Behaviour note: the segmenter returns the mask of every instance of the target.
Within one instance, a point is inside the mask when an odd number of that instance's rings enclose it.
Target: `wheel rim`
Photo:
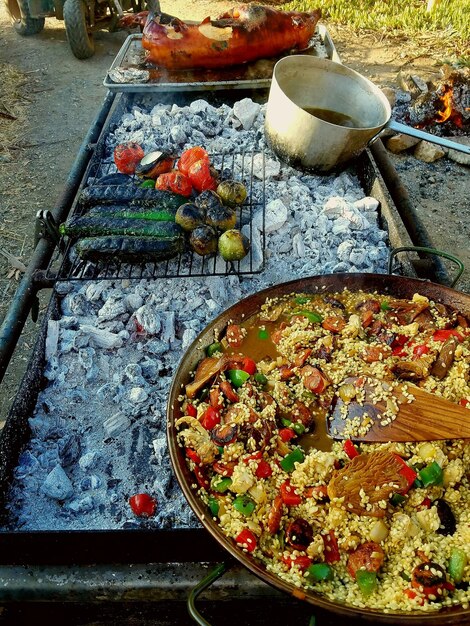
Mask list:
[[[11,16],[14,20],[16,22],[21,22],[21,12],[17,0],[8,0],[8,9]]]

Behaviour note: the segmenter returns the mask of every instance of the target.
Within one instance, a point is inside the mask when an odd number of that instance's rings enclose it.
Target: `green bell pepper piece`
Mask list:
[[[269,339],[269,332],[265,329],[259,329],[258,334],[258,339],[262,340],[266,340]]]
[[[390,502],[393,506],[397,506],[404,502],[407,498],[401,494],[397,493],[393,493],[391,497],[390,498]]]
[[[457,547],[453,547],[451,551],[448,567],[448,571],[450,576],[455,583],[460,583],[463,578],[465,568],[467,564],[467,557],[466,552],[462,549]]]
[[[419,476],[425,488],[432,485],[438,485],[442,484],[443,480],[443,473],[442,469],[437,462],[434,461],[419,471]]]
[[[294,431],[297,435],[302,435],[305,431],[305,427],[302,423],[298,422],[299,423],[295,423],[291,426]]]
[[[227,491],[232,483],[232,479],[228,477],[218,476],[213,477],[211,481],[211,488],[219,493],[223,493]]]
[[[155,181],[151,179],[147,179],[149,180],[146,180],[140,184],[139,185],[140,188],[155,188]]]
[[[212,517],[217,517],[219,512],[220,506],[218,501],[214,496],[210,496],[208,499],[208,507],[211,513]]]
[[[308,580],[312,582],[317,582],[327,580],[332,580],[333,576],[333,568],[329,564],[325,563],[316,563],[309,566],[306,571]]]
[[[296,311],[291,315],[304,316],[312,323],[320,323],[323,321],[323,317],[318,313],[313,311],[303,310],[299,310],[301,311]]]
[[[385,300],[381,302],[380,307],[382,311],[386,311],[391,310],[391,308],[386,300]]]
[[[304,453],[301,448],[296,448],[283,458],[280,462],[281,467],[287,472],[291,472],[294,470],[296,462],[302,462],[305,457]]]
[[[249,497],[245,495],[241,495],[236,497],[233,502],[233,507],[239,512],[246,516],[250,516],[254,511],[256,506],[254,501]]]
[[[307,296],[299,296],[294,299],[294,301],[295,303],[301,305],[308,303],[311,299],[311,297]]]
[[[250,374],[242,370],[236,369],[231,369],[226,372],[226,375],[230,382],[237,388],[241,387],[250,377]]]
[[[206,349],[206,355],[211,358],[214,354],[219,352],[222,353],[223,351],[223,347],[221,343],[219,342],[213,342],[213,343],[209,345]]]
[[[358,584],[360,590],[363,596],[366,597],[370,596],[373,593],[377,587],[377,576],[375,572],[364,570],[358,570],[356,573],[356,580]]]
[[[266,376],[264,374],[260,373],[255,373],[254,378],[255,381],[263,386],[267,384],[268,380]]]

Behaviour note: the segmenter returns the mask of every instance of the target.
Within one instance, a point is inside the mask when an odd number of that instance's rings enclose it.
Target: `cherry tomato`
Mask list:
[[[142,517],[149,517],[154,515],[156,509],[157,503],[156,499],[145,493],[137,494],[130,497],[129,502],[131,508],[135,515]]]
[[[198,161],[203,160],[207,160],[209,163],[209,156],[206,150],[199,146],[195,146],[184,151],[181,155],[178,161],[178,170],[187,176],[191,166]]]
[[[127,174],[134,174],[136,167],[144,156],[145,154],[141,146],[135,142],[129,142],[127,143],[117,145],[114,150],[114,161],[118,170],[122,173]]]
[[[190,180],[185,175],[178,171],[174,170],[173,171],[159,175],[156,181],[155,187],[160,190],[173,192],[188,198],[192,193],[192,186]]]
[[[201,160],[197,161],[191,165],[188,171],[188,177],[192,185],[196,191],[201,192],[207,190],[217,190],[217,182],[213,174],[209,161],[206,159]]]

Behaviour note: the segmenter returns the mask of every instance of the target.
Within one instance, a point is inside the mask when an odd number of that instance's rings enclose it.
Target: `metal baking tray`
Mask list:
[[[103,83],[106,88],[113,92],[149,92],[162,91],[166,92],[185,91],[196,91],[230,89],[250,89],[269,88],[273,69],[275,64],[283,55],[269,59],[264,59],[234,67],[211,70],[206,69],[194,70],[167,70],[153,66],[147,67],[145,63],[145,52],[142,46],[142,34],[132,34],[126,39],[107,73]],[[320,24],[317,28],[317,32],[312,39],[309,48],[301,53],[327,58],[336,62],[341,62],[335,46],[325,26]],[[115,82],[110,75],[115,69],[124,71],[131,68],[140,69],[149,69],[150,75],[148,82],[140,83],[135,81],[127,82]]]

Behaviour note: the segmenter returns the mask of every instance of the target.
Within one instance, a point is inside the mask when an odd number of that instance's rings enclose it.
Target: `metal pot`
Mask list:
[[[339,63],[306,55],[295,55],[282,58],[274,67],[265,119],[265,132],[267,140],[273,150],[280,158],[293,166],[318,172],[325,173],[345,165],[364,150],[367,146],[385,127],[456,150],[470,154],[470,147],[436,136],[390,120],[391,110],[388,100],[377,86],[355,71]],[[321,119],[325,111],[346,116],[349,127]],[[328,119],[338,119],[336,115]]]
[[[311,591],[300,589],[267,571],[262,564],[236,546],[230,539],[225,536],[217,524],[207,512],[207,508],[198,495],[194,483],[194,477],[188,468],[183,451],[178,445],[175,423],[181,415],[179,397],[182,389],[190,380],[198,362],[205,356],[204,348],[213,342],[215,330],[220,335],[228,323],[240,323],[248,317],[258,312],[268,296],[272,298],[295,292],[311,292],[340,291],[346,288],[352,291],[362,289],[368,292],[388,293],[399,298],[410,298],[418,292],[437,302],[441,302],[458,309],[466,316],[470,316],[470,296],[440,285],[422,280],[389,275],[351,273],[316,276],[280,284],[263,290],[244,299],[224,312],[208,325],[186,351],[175,374],[170,391],[167,409],[167,437],[171,460],[177,479],[188,502],[202,524],[218,543],[252,572],[267,583],[299,599],[348,619],[359,619],[376,624],[399,624],[403,626],[417,626],[423,624],[427,626],[460,625],[470,623],[470,608],[452,607],[436,613],[416,612],[412,613],[396,612],[385,613],[378,610],[356,608],[331,601]]]

